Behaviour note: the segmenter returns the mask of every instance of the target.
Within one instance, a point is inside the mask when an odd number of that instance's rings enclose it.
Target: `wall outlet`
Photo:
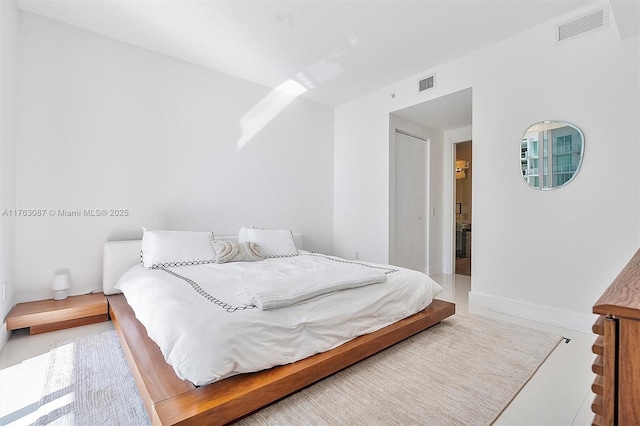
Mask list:
[[[355,260],[360,260],[360,252],[361,251],[357,250],[355,252]]]

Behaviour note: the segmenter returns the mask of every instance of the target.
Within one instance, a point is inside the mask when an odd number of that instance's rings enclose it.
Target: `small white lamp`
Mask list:
[[[53,293],[53,300],[62,300],[67,298],[67,290],[69,289],[70,285],[69,275],[64,272],[54,274],[53,280],[51,285],[51,289]]]

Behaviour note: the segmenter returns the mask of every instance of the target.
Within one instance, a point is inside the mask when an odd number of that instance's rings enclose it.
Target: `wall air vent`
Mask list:
[[[432,75],[418,79],[418,93],[421,93],[434,87],[435,85],[435,75]]]
[[[556,43],[560,43],[580,35],[603,29],[608,27],[608,9],[606,8],[601,8],[565,22],[556,26]]]

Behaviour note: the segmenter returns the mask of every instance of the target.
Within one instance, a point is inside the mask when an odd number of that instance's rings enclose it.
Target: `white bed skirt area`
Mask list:
[[[200,386],[237,374],[257,371],[292,362],[332,349],[358,336],[372,332],[418,312],[428,306],[442,288],[424,273],[396,267],[358,262],[364,268],[374,268],[386,271],[386,281],[333,292],[285,307],[272,310],[262,310],[242,304],[237,294],[239,288],[262,278],[272,280],[280,278],[292,279],[302,271],[316,270],[322,274],[328,258],[337,264],[355,263],[338,258],[302,252],[299,256],[269,259],[256,262],[240,262],[186,266],[163,269],[146,269],[140,265],[135,265],[120,278],[117,286],[125,295],[137,318],[146,328],[150,338],[157,343],[168,363],[173,366],[177,376]]]

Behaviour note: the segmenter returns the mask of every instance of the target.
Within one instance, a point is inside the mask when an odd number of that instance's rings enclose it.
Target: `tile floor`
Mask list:
[[[458,312],[468,311],[520,324],[554,333],[571,339],[569,343],[561,343],[502,414],[495,424],[501,426],[516,426],[520,425],[541,426],[564,425],[589,426],[593,417],[590,408],[593,397],[590,387],[594,377],[590,369],[594,358],[590,351],[595,336],[474,308],[468,306],[468,294],[470,287],[470,277],[459,275],[441,275],[433,277],[445,289],[437,298],[455,302]],[[0,354],[0,425],[20,426],[32,424],[39,416],[37,409],[48,359],[48,351],[56,341],[109,330],[113,328],[111,321],[92,325],[31,336],[23,332],[14,333]]]

